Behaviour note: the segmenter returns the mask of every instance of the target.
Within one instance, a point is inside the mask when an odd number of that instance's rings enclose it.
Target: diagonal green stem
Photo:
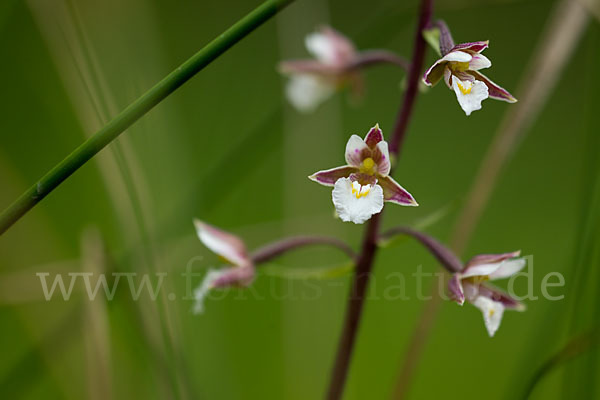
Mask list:
[[[294,0],[267,0],[216,38],[173,71],[131,104],[59,163],[24,193],[0,215],[0,236],[31,209],[72,174],[134,123],[205,67],[243,38],[269,19]]]

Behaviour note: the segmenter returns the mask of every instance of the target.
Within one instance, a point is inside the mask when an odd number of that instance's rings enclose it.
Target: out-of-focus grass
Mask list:
[[[221,299],[209,299],[205,316],[192,316],[182,273],[195,255],[203,258],[191,267],[199,273],[217,261],[196,240],[190,219],[200,217],[244,236],[251,248],[287,233],[335,234],[358,244],[362,228],[331,219],[330,191],[306,180],[311,172],[343,163],[343,144],[350,133],[362,134],[377,121],[389,134],[399,104],[402,73],[386,66],[366,72],[367,92],[361,104],[353,107],[341,94],[310,116],[299,115],[283,101],[282,80],[274,69],[280,57],[303,57],[302,36],[320,23],[330,23],[353,38],[360,47],[385,47],[409,55],[416,2],[401,3],[391,0],[372,2],[303,0],[251,35],[130,129],[125,136],[74,175],[0,239],[0,282],[10,282],[16,293],[39,293],[37,297],[2,298],[0,317],[4,353],[0,365],[0,395],[9,398],[82,398],[94,385],[89,380],[89,352],[84,351],[91,336],[84,312],[89,306],[80,286],[71,300],[44,302],[36,272],[77,259],[83,272],[82,235],[87,227],[96,226],[105,245],[109,272],[167,272],[166,288],[158,301],[132,301],[126,286],[120,286],[114,300],[106,303],[111,393],[116,398],[211,398],[308,399],[322,396],[334,353],[347,293],[347,277],[321,281],[288,280],[261,273],[250,291],[226,291]],[[489,339],[476,308],[445,304],[412,387],[411,398],[459,397],[471,398],[483,393],[491,399],[503,398],[536,368],[592,319],[591,304],[598,290],[588,278],[580,314],[567,306],[578,282],[569,271],[580,266],[593,270],[598,261],[574,263],[584,223],[593,224],[597,205],[582,206],[595,165],[581,161],[596,147],[588,140],[598,123],[597,41],[588,38],[573,58],[548,105],[507,168],[469,248],[468,254],[521,249],[535,258],[535,295],[545,274],[554,270],[566,275],[565,301],[532,300],[526,313],[507,313],[497,336]],[[101,124],[192,53],[257,4],[253,2],[188,1],[175,3],[163,0],[31,2],[0,3],[3,92],[0,123],[0,208],[9,204],[18,194]],[[415,222],[456,201],[461,201],[507,104],[486,100],[483,110],[466,119],[451,93],[441,85],[420,98],[396,178],[419,199],[419,209],[386,207],[386,226]],[[398,362],[422,301],[417,300],[412,274],[420,264],[427,273],[439,270],[434,259],[412,242],[380,252],[350,377],[346,399],[387,398],[393,386]],[[508,89],[515,88],[553,2],[543,1],[438,1],[437,16],[447,20],[457,41],[491,39],[486,55],[495,63],[488,75]],[[337,264],[342,259],[323,248],[296,252],[276,262],[281,267],[308,269]],[[404,271],[409,300],[383,300],[384,291],[395,283],[388,275]],[[539,383],[534,394],[540,398],[560,398],[558,374],[551,374]],[[573,363],[574,375],[564,375],[567,392],[581,368],[591,368],[595,352]],[[445,240],[453,215],[430,227],[431,232]],[[542,322],[557,309],[580,323],[571,330],[564,319]],[[531,350],[541,331],[551,345]],[[523,294],[526,285],[517,279],[516,291]],[[597,22],[590,29],[598,36]]]

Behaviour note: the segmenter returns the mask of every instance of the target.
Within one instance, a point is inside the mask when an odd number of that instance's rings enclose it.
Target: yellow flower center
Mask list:
[[[468,70],[469,68],[469,62],[453,62],[451,63],[451,67],[454,71],[458,71],[463,72]]]
[[[489,317],[492,317],[495,313],[495,309],[490,309],[488,313]]]
[[[475,276],[467,278],[465,280],[471,283],[476,285],[489,280],[490,279],[489,275],[478,275],[480,276]]]
[[[459,89],[463,95],[466,95],[470,93],[472,89],[472,83],[468,81],[462,82],[461,81],[457,79],[457,85]],[[463,84],[464,82],[464,86]]]
[[[369,157],[365,159],[364,159],[361,166],[360,171],[367,174],[372,175],[374,174],[374,168],[375,164],[374,160],[370,157]]]
[[[368,185],[361,186],[358,182],[354,181],[352,184],[352,194],[354,194],[355,195],[357,199],[367,196],[369,194],[371,186],[367,184]]]

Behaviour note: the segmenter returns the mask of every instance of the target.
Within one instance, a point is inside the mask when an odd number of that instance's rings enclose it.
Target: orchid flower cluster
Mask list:
[[[337,215],[342,221],[362,224],[381,212],[385,202],[406,206],[419,206],[413,196],[391,177],[392,158],[381,128],[376,123],[363,138],[357,135],[351,135],[345,147],[345,165],[316,172],[308,179],[333,189],[331,196]],[[351,85],[356,92],[362,85],[360,68],[385,61],[403,65],[400,58],[386,51],[359,52],[350,40],[331,28],[325,27],[306,37],[305,43],[314,60],[285,61],[280,64],[280,71],[290,78],[286,88],[286,94],[291,104],[301,111],[312,111],[339,89]],[[508,294],[488,283],[493,280],[507,278],[519,272],[527,264],[518,252],[481,255],[474,257],[464,265],[452,253],[433,238],[409,228],[399,228],[396,233],[407,234],[421,241],[452,274],[447,286],[453,300],[462,306],[466,301],[481,310],[488,333],[491,337],[497,332],[505,309],[523,311],[526,307]],[[425,73],[422,79],[427,86],[434,86],[442,79],[455,94],[459,104],[467,116],[481,108],[481,102],[488,97],[512,103],[517,101],[511,94],[482,74],[480,70],[491,66],[490,60],[480,53],[488,47],[488,41],[471,42],[455,45],[445,24],[440,23],[439,50],[441,57]],[[205,246],[225,260],[229,267],[218,270],[209,270],[203,282],[195,291],[196,304],[194,308],[195,313],[203,312],[206,294],[213,289],[235,286],[245,287],[251,284],[255,277],[256,266],[261,260],[251,257],[242,239],[196,219],[194,223],[199,238]]]

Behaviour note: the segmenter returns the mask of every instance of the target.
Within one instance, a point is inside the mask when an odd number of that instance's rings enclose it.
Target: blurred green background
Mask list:
[[[262,272],[248,291],[230,290],[207,301],[205,315],[193,316],[182,274],[189,262],[198,274],[219,262],[196,238],[191,221],[195,216],[242,236],[251,249],[286,235],[312,233],[335,235],[358,247],[363,227],[332,219],[330,191],[305,179],[313,171],[340,165],[346,140],[351,133],[363,134],[377,122],[389,135],[400,100],[403,73],[391,66],[366,71],[367,93],[356,105],[342,92],[308,116],[299,114],[286,103],[283,93],[285,81],[275,70],[279,59],[307,57],[302,38],[321,24],[329,24],[349,36],[360,49],[385,48],[407,56],[411,51],[417,1],[299,0],[202,71],[75,174],[0,238],[0,397],[5,398],[70,398],[314,399],[323,397],[339,337],[350,276],[324,280],[287,279],[285,270],[319,268],[344,261],[335,250],[319,248],[290,253]],[[600,196],[598,123],[600,42],[598,20],[592,18],[541,112],[508,162],[465,255],[520,250],[534,260],[533,289],[538,301],[528,301],[526,313],[507,312],[495,338],[488,338],[479,310],[444,302],[421,361],[414,372],[409,398],[521,398],[534,374],[577,334],[586,337],[537,383],[532,399],[599,398],[597,337],[589,334],[599,321]],[[2,0],[0,7],[2,97],[0,111],[0,208],[5,208],[32,183],[124,107],[223,30],[258,5],[258,1],[76,0]],[[420,208],[386,207],[385,226],[413,224],[445,207],[450,211],[427,230],[445,241],[496,128],[510,105],[489,100],[468,119],[460,109],[452,92],[441,86],[420,96],[395,178],[419,200]],[[345,399],[389,399],[414,326],[426,302],[415,298],[417,288],[410,276],[420,264],[425,272],[439,272],[436,261],[416,243],[408,241],[379,253],[348,382]],[[491,47],[485,53],[495,64],[487,75],[511,91],[515,90],[538,43],[554,2],[543,0],[436,1],[436,17],[446,19],[457,42],[490,39]],[[85,272],[168,273],[157,301],[145,294],[136,302],[122,281],[113,301],[89,301],[79,280],[70,300],[45,301],[37,273]],[[391,273],[404,272],[408,300],[383,298]],[[565,275],[565,287],[548,289],[561,301],[544,300],[539,287],[545,274],[555,271]],[[526,292],[525,280],[517,280],[516,293]],[[427,276],[424,290],[435,281]],[[431,51],[425,64],[435,60]]]

